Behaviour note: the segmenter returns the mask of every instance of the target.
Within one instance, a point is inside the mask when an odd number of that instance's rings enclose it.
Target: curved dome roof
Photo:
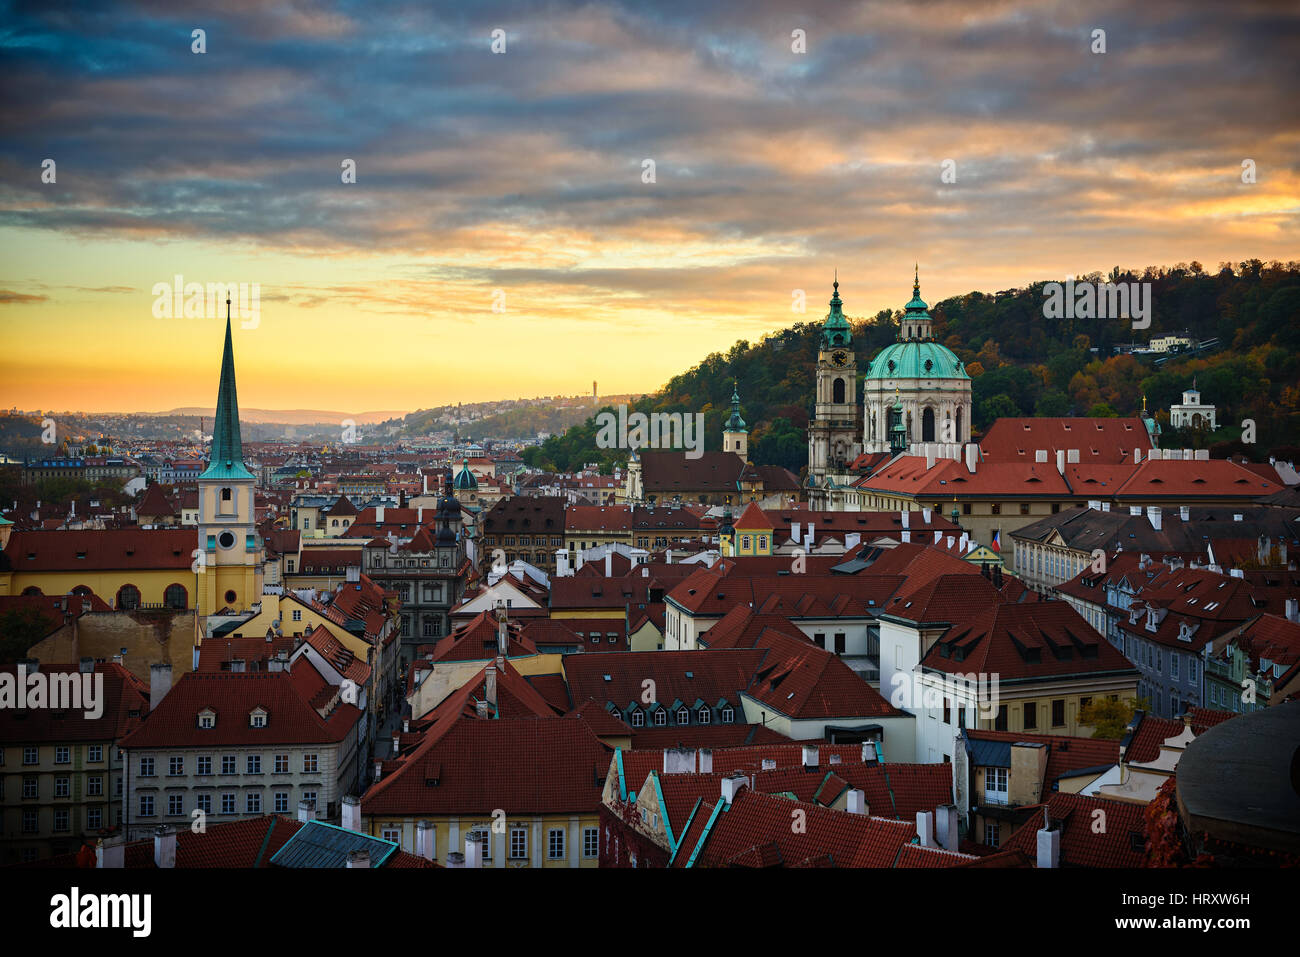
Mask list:
[[[467,460],[463,460],[461,470],[455,475],[453,486],[456,490],[472,490],[477,489],[477,482],[472,472],[468,469]]]
[[[865,379],[922,378],[970,379],[961,361],[949,348],[936,342],[928,341],[905,341],[892,344],[881,351],[869,365]]]

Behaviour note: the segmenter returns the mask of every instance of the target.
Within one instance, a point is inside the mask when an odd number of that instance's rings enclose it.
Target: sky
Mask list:
[[[25,3],[0,3],[0,407],[30,410],[153,411],[215,404],[224,313],[161,316],[156,284],[257,284],[259,311],[233,328],[241,406],[266,409],[403,410],[498,398],[652,391],[713,352],[825,314],[834,273],[851,317],[905,304],[917,261],[927,301],[1119,267],[1300,258],[1300,7],[1293,3],[885,2],[417,2]],[[1255,182],[1243,182],[1242,161],[1253,160]]]

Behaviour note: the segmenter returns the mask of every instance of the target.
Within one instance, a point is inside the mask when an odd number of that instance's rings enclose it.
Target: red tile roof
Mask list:
[[[1012,744],[1019,742],[1030,742],[1044,745],[1048,753],[1043,783],[1045,789],[1062,776],[1080,770],[1112,766],[1119,762],[1120,741],[1114,740],[1016,732],[966,729],[965,734],[968,739],[996,741]]]
[[[191,576],[192,552],[197,545],[197,531],[187,528],[147,529],[133,528],[73,531],[68,530],[14,531],[5,550],[14,572],[35,571],[113,571],[170,569]]]
[[[94,666],[94,675],[102,675],[102,699],[96,704],[103,709],[99,717],[86,717],[86,709],[60,711],[45,707],[20,710],[10,707],[0,708],[0,741],[7,745],[46,743],[70,741],[103,741],[118,740],[140,726],[143,714],[149,710],[149,689],[147,684],[117,663],[99,663]],[[48,675],[74,675],[80,673],[79,665],[41,663],[39,672]],[[16,675],[18,665],[0,665],[0,673]]]
[[[1057,450],[1079,450],[1080,464],[1128,464],[1133,462],[1135,448],[1143,450],[1143,458],[1152,446],[1147,429],[1139,418],[1062,418],[1044,417],[1024,418],[998,418],[989,428],[979,443],[984,459],[989,462],[1034,462],[1036,450],[1047,450],[1051,463],[1055,463]]]
[[[1060,867],[1130,868],[1143,866],[1145,842],[1145,805],[1134,804],[1065,793],[1055,793],[1047,800],[1047,811],[1052,821],[1061,823],[1060,856]],[[1033,860],[1037,860],[1037,832],[1043,827],[1043,814],[1039,812],[1033,816],[1002,845],[1003,851],[1018,851]],[[1096,823],[1103,820],[1105,829],[1099,829]]]
[[[1282,486],[1230,461],[1213,459],[1192,461],[1159,459],[1143,461],[1115,494],[1117,500],[1122,501],[1176,496],[1182,499],[1237,497],[1248,499],[1269,495],[1282,490]]]

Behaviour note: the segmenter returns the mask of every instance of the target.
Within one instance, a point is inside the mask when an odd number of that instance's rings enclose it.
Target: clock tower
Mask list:
[[[809,426],[809,465],[807,483],[812,501],[817,491],[851,478],[849,468],[861,452],[861,427],[859,423],[857,396],[857,367],[852,342],[852,329],[843,314],[836,278],[827,316],[820,336],[816,376],[816,398],[813,418]]]
[[[255,520],[255,477],[246,467],[243,459],[233,355],[229,299],[227,299],[227,321],[212,444],[207,469],[198,477],[199,497],[198,543],[194,566],[200,615],[211,615],[224,608],[241,611],[260,601],[262,596],[264,551]]]

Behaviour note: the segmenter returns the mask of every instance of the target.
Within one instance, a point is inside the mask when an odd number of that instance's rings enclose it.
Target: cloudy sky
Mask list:
[[[514,396],[653,390],[709,353],[824,313],[834,269],[851,316],[903,305],[917,260],[927,300],[1119,266],[1300,258],[1300,57],[1300,8],[1293,3],[888,2],[727,2],[527,3],[305,3],[225,0],[208,8],[161,0],[128,4],[0,3],[0,406],[27,409],[155,410],[214,403],[222,327],[215,317],[155,317],[155,283],[258,283],[261,315],[234,331],[241,405],[266,408],[401,409]],[[794,290],[806,290],[807,313],[793,312]],[[1254,160],[1256,183],[1241,182],[1244,159]],[[206,53],[193,53],[193,30],[203,29]],[[355,161],[355,184],[341,181],[344,161]]]

